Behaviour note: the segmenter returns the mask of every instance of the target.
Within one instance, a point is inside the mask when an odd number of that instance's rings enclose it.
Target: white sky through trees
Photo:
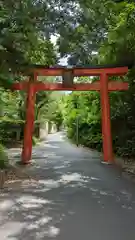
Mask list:
[[[66,66],[67,64],[67,58],[61,58],[59,62],[60,65]],[[52,35],[51,38],[51,42],[55,45],[56,45],[57,37],[58,36]]]

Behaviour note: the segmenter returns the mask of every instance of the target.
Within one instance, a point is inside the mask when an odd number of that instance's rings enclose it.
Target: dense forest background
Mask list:
[[[19,91],[14,92],[10,90],[13,82],[18,81],[25,79],[17,73],[24,70],[31,64],[40,64],[48,66],[57,65],[61,57],[67,58],[68,64],[73,65],[82,65],[119,64],[131,66],[128,75],[121,79],[113,77],[113,81],[120,80],[129,82],[129,90],[125,92],[116,92],[110,93],[112,130],[114,151],[121,156],[131,158],[135,158],[135,63],[135,5],[134,1],[92,0],[78,0],[74,1],[52,0],[41,1],[29,0],[9,0],[1,0],[0,3],[0,138],[1,144],[6,145],[16,139],[13,129],[18,128],[23,130],[25,117],[25,103],[26,93]],[[57,124],[58,129],[63,120],[69,138],[76,140],[76,122],[78,118],[79,130],[79,143],[88,147],[100,150],[102,149],[101,122],[100,95],[96,92],[74,92],[67,95],[62,94],[53,94],[50,92],[39,92],[36,97],[35,116],[35,123],[40,123],[46,121],[51,121]],[[83,78],[75,79],[80,82],[95,81],[95,79]],[[55,81],[58,79],[44,77],[41,81]],[[51,42],[52,36],[56,36],[56,43]],[[23,138],[23,132],[21,137]]]

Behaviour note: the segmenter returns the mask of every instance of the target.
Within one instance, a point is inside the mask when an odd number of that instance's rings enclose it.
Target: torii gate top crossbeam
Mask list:
[[[100,76],[103,74],[110,76],[121,76],[125,75],[128,71],[128,67],[118,67],[114,66],[108,67],[103,66],[103,67],[99,66],[94,68],[90,67],[64,67],[60,66],[52,67],[47,67],[40,65],[34,65],[29,67],[29,73],[33,73],[34,75],[33,84],[33,90],[36,91],[46,90],[48,91],[59,90],[61,91],[66,90],[75,91],[73,90],[82,91],[95,90],[100,91],[100,83],[99,81],[92,83],[72,83],[71,86],[67,85],[66,86],[59,83],[43,83],[39,81],[35,81],[38,75],[39,76],[63,76],[64,73],[68,71],[72,71],[73,77],[78,76]],[[127,90],[128,88],[128,83],[126,82],[113,82],[113,81],[108,83],[108,91]],[[13,89],[16,90],[26,90],[26,92],[28,87],[28,83],[29,82],[25,81],[24,82],[16,83],[13,84]]]
[[[30,69],[30,71],[35,73],[39,76],[60,76],[62,75],[64,71],[71,69],[72,69],[73,73],[73,74],[75,77],[78,76],[99,76],[103,73],[104,73],[110,76],[120,76],[125,75],[128,71],[128,67],[109,67],[107,68],[103,67],[99,68],[93,67],[94,68],[88,67],[83,67],[85,68],[77,67],[70,68],[66,67],[51,67],[49,68],[40,66],[40,67],[35,66],[35,67]]]
[[[62,66],[58,65],[49,67],[50,66],[38,65],[31,65],[27,66],[24,66],[24,69],[26,70],[22,71],[23,76],[24,75],[27,76],[31,73],[35,73],[38,76],[62,76],[64,72],[68,70],[72,70],[74,77],[78,76],[99,76],[103,73],[108,74],[106,75],[112,76],[125,75],[130,67],[131,66],[115,65],[109,65],[87,66],[87,65],[83,67],[79,66]]]

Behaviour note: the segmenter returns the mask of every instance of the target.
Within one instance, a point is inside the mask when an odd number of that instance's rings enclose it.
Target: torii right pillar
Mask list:
[[[104,162],[108,163],[112,163],[114,159],[113,152],[112,142],[111,125],[110,105],[109,97],[108,86],[108,76],[106,73],[102,73],[100,76],[100,92],[101,104],[102,122],[102,129],[103,147],[103,154]]]

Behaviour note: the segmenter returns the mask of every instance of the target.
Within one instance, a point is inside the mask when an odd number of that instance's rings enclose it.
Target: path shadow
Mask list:
[[[24,239],[28,240],[43,239],[49,240],[50,239],[63,240],[63,236],[65,236],[66,232],[65,228],[70,229],[71,225],[64,227],[71,218],[72,224],[76,225],[75,221],[80,223],[82,220],[81,216],[85,213],[85,218],[91,222],[92,220],[97,221],[97,224],[101,222],[103,211],[109,208],[111,202],[112,206],[117,203],[116,209],[122,213],[122,209],[130,211],[133,209],[133,203],[131,206],[131,201],[133,197],[130,193],[124,190],[119,193],[114,192],[104,187],[104,184],[101,179],[94,176],[89,176],[75,172],[73,173],[67,173],[52,175],[42,178],[37,181],[32,180],[32,181],[25,180],[19,183],[13,183],[7,186],[0,196],[0,227],[1,239],[9,239],[20,240]],[[86,231],[84,226],[78,225],[82,232]],[[87,234],[89,234],[89,230],[90,226],[87,229]],[[69,237],[73,234],[69,233]],[[103,225],[103,231],[105,230]]]
[[[33,177],[33,181],[24,180],[20,182],[14,182],[6,187],[4,191],[0,195],[0,227],[1,239],[18,240],[30,240],[43,239],[47,240],[52,239],[61,240],[78,239],[76,240],[89,239],[97,240],[100,236],[105,240],[114,240],[113,235],[115,229],[117,228],[120,235],[122,230],[118,226],[121,222],[125,221],[125,225],[129,221],[131,216],[134,216],[133,211],[135,208],[135,197],[134,186],[129,187],[131,183],[123,182],[116,170],[111,167],[106,167],[99,164],[100,159],[88,151],[77,148],[63,141],[56,141],[51,139],[51,141],[46,142],[33,149],[33,158],[35,161],[35,165],[26,168],[26,172]],[[109,215],[107,221],[103,221],[105,215]],[[115,225],[109,230],[109,223]],[[125,240],[126,232],[121,239]],[[129,218],[123,218],[129,214]],[[131,233],[135,230],[132,228]],[[122,212],[124,208],[125,213]]]

